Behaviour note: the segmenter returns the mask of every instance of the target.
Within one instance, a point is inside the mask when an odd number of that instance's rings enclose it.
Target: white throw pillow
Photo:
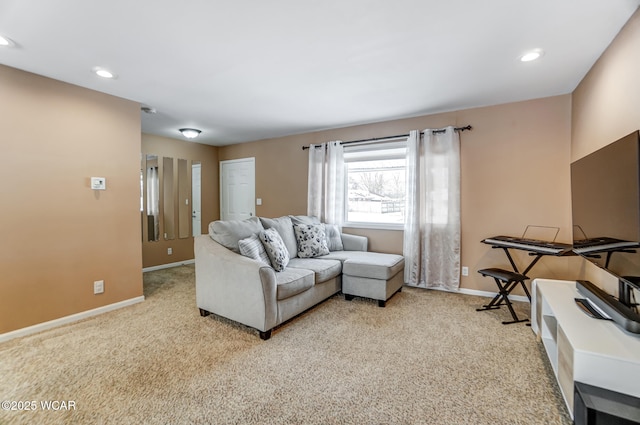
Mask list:
[[[329,254],[329,250],[327,244],[324,224],[318,224],[314,225],[306,224],[295,224],[294,229],[296,235],[298,250],[297,255],[301,258],[311,258]]]
[[[275,228],[269,228],[259,233],[259,237],[270,260],[271,264],[275,271],[283,271],[289,263],[289,253],[280,235]]]
[[[260,239],[256,233],[247,238],[243,239],[238,242],[240,253],[244,256],[263,262],[267,265],[271,265],[270,260]]]

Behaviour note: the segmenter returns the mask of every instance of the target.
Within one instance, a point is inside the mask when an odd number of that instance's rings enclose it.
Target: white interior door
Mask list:
[[[221,208],[220,215],[222,220],[241,220],[246,219],[255,215],[255,158],[245,158],[243,159],[224,161],[220,161],[220,202]]]
[[[197,236],[201,235],[201,163],[193,163],[192,166],[192,228],[193,236]]]

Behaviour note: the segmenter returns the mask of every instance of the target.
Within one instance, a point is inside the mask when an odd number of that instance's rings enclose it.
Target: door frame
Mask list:
[[[202,234],[202,163],[199,161],[191,161],[191,190],[192,230],[192,236],[198,236]],[[194,178],[194,170],[198,169],[198,186],[197,191],[194,190],[196,181]],[[199,211],[197,214],[195,209],[196,203],[196,199],[199,207]]]
[[[219,161],[219,170],[220,192],[220,219],[225,221],[224,210],[225,212],[224,189],[224,180],[223,182],[224,165],[230,165],[236,163],[250,163],[253,170],[253,180],[251,183],[250,191],[251,201],[248,205],[251,205],[250,216],[256,216],[255,197],[255,157],[248,157],[246,158],[242,158],[230,160],[223,160]]]

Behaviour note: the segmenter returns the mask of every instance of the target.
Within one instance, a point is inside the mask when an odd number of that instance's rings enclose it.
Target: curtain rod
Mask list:
[[[354,143],[369,142],[373,142],[377,141],[408,137],[410,134],[403,134],[399,135],[382,137],[357,140],[353,141],[341,142],[342,145]],[[463,131],[472,129],[472,125],[468,125],[463,127],[455,127],[453,131]],[[434,134],[435,133],[443,133],[446,131],[446,127],[442,129],[432,130]],[[303,146],[302,149],[304,150],[309,149],[309,146]]]

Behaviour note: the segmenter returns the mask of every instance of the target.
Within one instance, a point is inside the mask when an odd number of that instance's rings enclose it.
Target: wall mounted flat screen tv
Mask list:
[[[612,274],[620,280],[619,293],[615,294],[621,303],[637,311],[636,299],[640,288],[640,133],[636,131],[576,161],[571,164],[572,215],[573,221],[573,242],[574,252]]]

